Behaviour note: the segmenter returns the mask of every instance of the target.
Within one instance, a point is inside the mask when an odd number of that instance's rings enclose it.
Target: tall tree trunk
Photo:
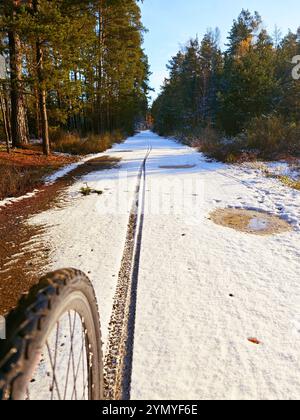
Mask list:
[[[4,129],[5,133],[6,141],[7,152],[10,153],[10,132],[8,124],[8,112],[5,101],[4,92],[3,88],[1,86],[0,89],[0,103],[3,119]]]
[[[4,90],[4,98],[6,110],[7,124],[9,135],[10,143],[12,143],[12,139],[11,122],[11,114],[10,99],[10,95],[6,86]]]
[[[47,96],[43,74],[43,53],[40,42],[37,42],[37,70],[38,86],[39,94],[38,92],[39,100],[39,110],[41,122],[41,129],[43,144],[43,152],[46,156],[50,156],[50,148],[49,131],[47,110],[47,106],[46,102]]]
[[[103,55],[105,38],[104,33],[104,7],[103,0],[100,0],[99,4],[98,17],[98,46],[99,60],[98,65],[97,96],[97,103],[96,116],[95,114],[96,120],[96,124],[95,131],[97,131],[97,135],[103,131],[103,102],[102,98],[103,94],[102,89],[103,91]]]
[[[40,139],[42,138],[42,134],[41,123],[40,114],[39,97],[39,93],[38,88],[35,84],[34,90],[35,100],[35,112],[36,126],[36,130],[37,138]]]
[[[41,125],[41,130],[43,145],[43,152],[46,156],[50,156],[50,149],[49,130],[47,110],[47,96],[44,75],[43,51],[41,42],[37,39],[36,46],[36,66],[38,86],[39,110]],[[39,6],[39,0],[33,0],[33,7],[34,13],[38,14]]]
[[[26,111],[25,107],[22,77],[22,50],[21,41],[18,33],[14,30],[10,30],[8,34],[9,43],[10,59],[11,87],[11,119],[12,141],[13,147],[21,147],[29,142],[26,121]],[[12,20],[15,20],[16,11],[20,4],[20,0],[12,0]]]

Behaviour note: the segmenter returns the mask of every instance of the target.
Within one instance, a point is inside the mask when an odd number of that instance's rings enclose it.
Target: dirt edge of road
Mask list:
[[[44,242],[41,238],[46,228],[43,226],[33,226],[27,222],[33,215],[41,213],[52,208],[56,208],[63,207],[69,203],[67,194],[67,190],[75,181],[92,172],[96,172],[113,168],[119,164],[120,159],[104,156],[103,157],[91,159],[52,184],[44,185],[38,189],[36,194],[0,208],[0,314],[5,315],[15,307],[20,297],[30,289],[39,279],[41,275],[45,274],[43,270],[47,265],[51,251],[48,244]]]

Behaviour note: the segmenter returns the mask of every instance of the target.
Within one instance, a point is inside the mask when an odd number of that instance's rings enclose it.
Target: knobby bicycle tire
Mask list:
[[[71,311],[79,315],[84,333],[83,341],[86,346],[86,353],[89,358],[87,362],[88,388],[88,400],[103,400],[103,367],[100,323],[97,303],[93,287],[88,278],[80,271],[73,269],[64,269],[44,276],[37,285],[32,288],[28,294],[21,299],[17,307],[8,316],[6,320],[7,340],[0,340],[0,400],[21,400],[26,399],[26,393],[43,348],[51,332],[62,316]]]

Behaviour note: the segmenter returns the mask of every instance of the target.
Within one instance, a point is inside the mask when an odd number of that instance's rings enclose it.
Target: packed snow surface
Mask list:
[[[107,342],[108,326],[125,239],[129,213],[133,200],[139,167],[150,143],[152,151],[147,163],[145,214],[137,298],[131,399],[299,399],[300,392],[300,192],[282,185],[278,180],[264,177],[261,170],[245,166],[229,165],[207,161],[203,155],[170,139],[161,138],[150,132],[143,132],[108,151],[108,155],[122,158],[119,168],[91,173],[69,188],[67,201],[64,207],[47,211],[33,218],[30,223],[47,225],[47,240],[52,249],[52,263],[45,270],[72,266],[86,272],[94,284],[100,308],[104,346]],[[265,211],[281,217],[292,224],[293,230],[283,234],[267,236],[251,235],[213,224],[208,215],[214,210],[227,207]],[[82,197],[79,192],[86,182],[93,188],[104,191],[103,195]]]

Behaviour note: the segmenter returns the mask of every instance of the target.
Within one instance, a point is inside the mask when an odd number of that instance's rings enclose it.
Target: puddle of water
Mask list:
[[[254,218],[250,220],[250,222],[248,226],[250,230],[257,231],[263,231],[267,229],[269,225],[269,223],[267,220],[263,219],[260,217],[254,217]]]
[[[160,169],[191,169],[197,166],[195,165],[162,165],[164,166],[159,166]]]
[[[254,211],[245,209],[229,209],[218,209],[211,213],[211,220],[215,223],[222,226],[231,228],[246,233],[258,235],[270,235],[284,233],[292,230],[291,225],[277,216],[269,214],[265,212]]]
[[[0,208],[0,316],[6,313],[16,305],[21,295],[33,286],[44,272],[45,267],[48,266],[51,250],[48,244],[43,241],[42,237],[46,229],[46,226],[32,226],[27,223],[28,219],[33,215],[43,212],[52,208],[64,207],[69,203],[66,191],[76,180],[92,172],[110,169],[116,166],[120,160],[112,158],[108,156],[93,159],[79,167],[67,175],[51,185],[41,187],[36,195],[7,207]]]
[[[109,153],[131,153],[135,151],[132,150],[114,150]]]

